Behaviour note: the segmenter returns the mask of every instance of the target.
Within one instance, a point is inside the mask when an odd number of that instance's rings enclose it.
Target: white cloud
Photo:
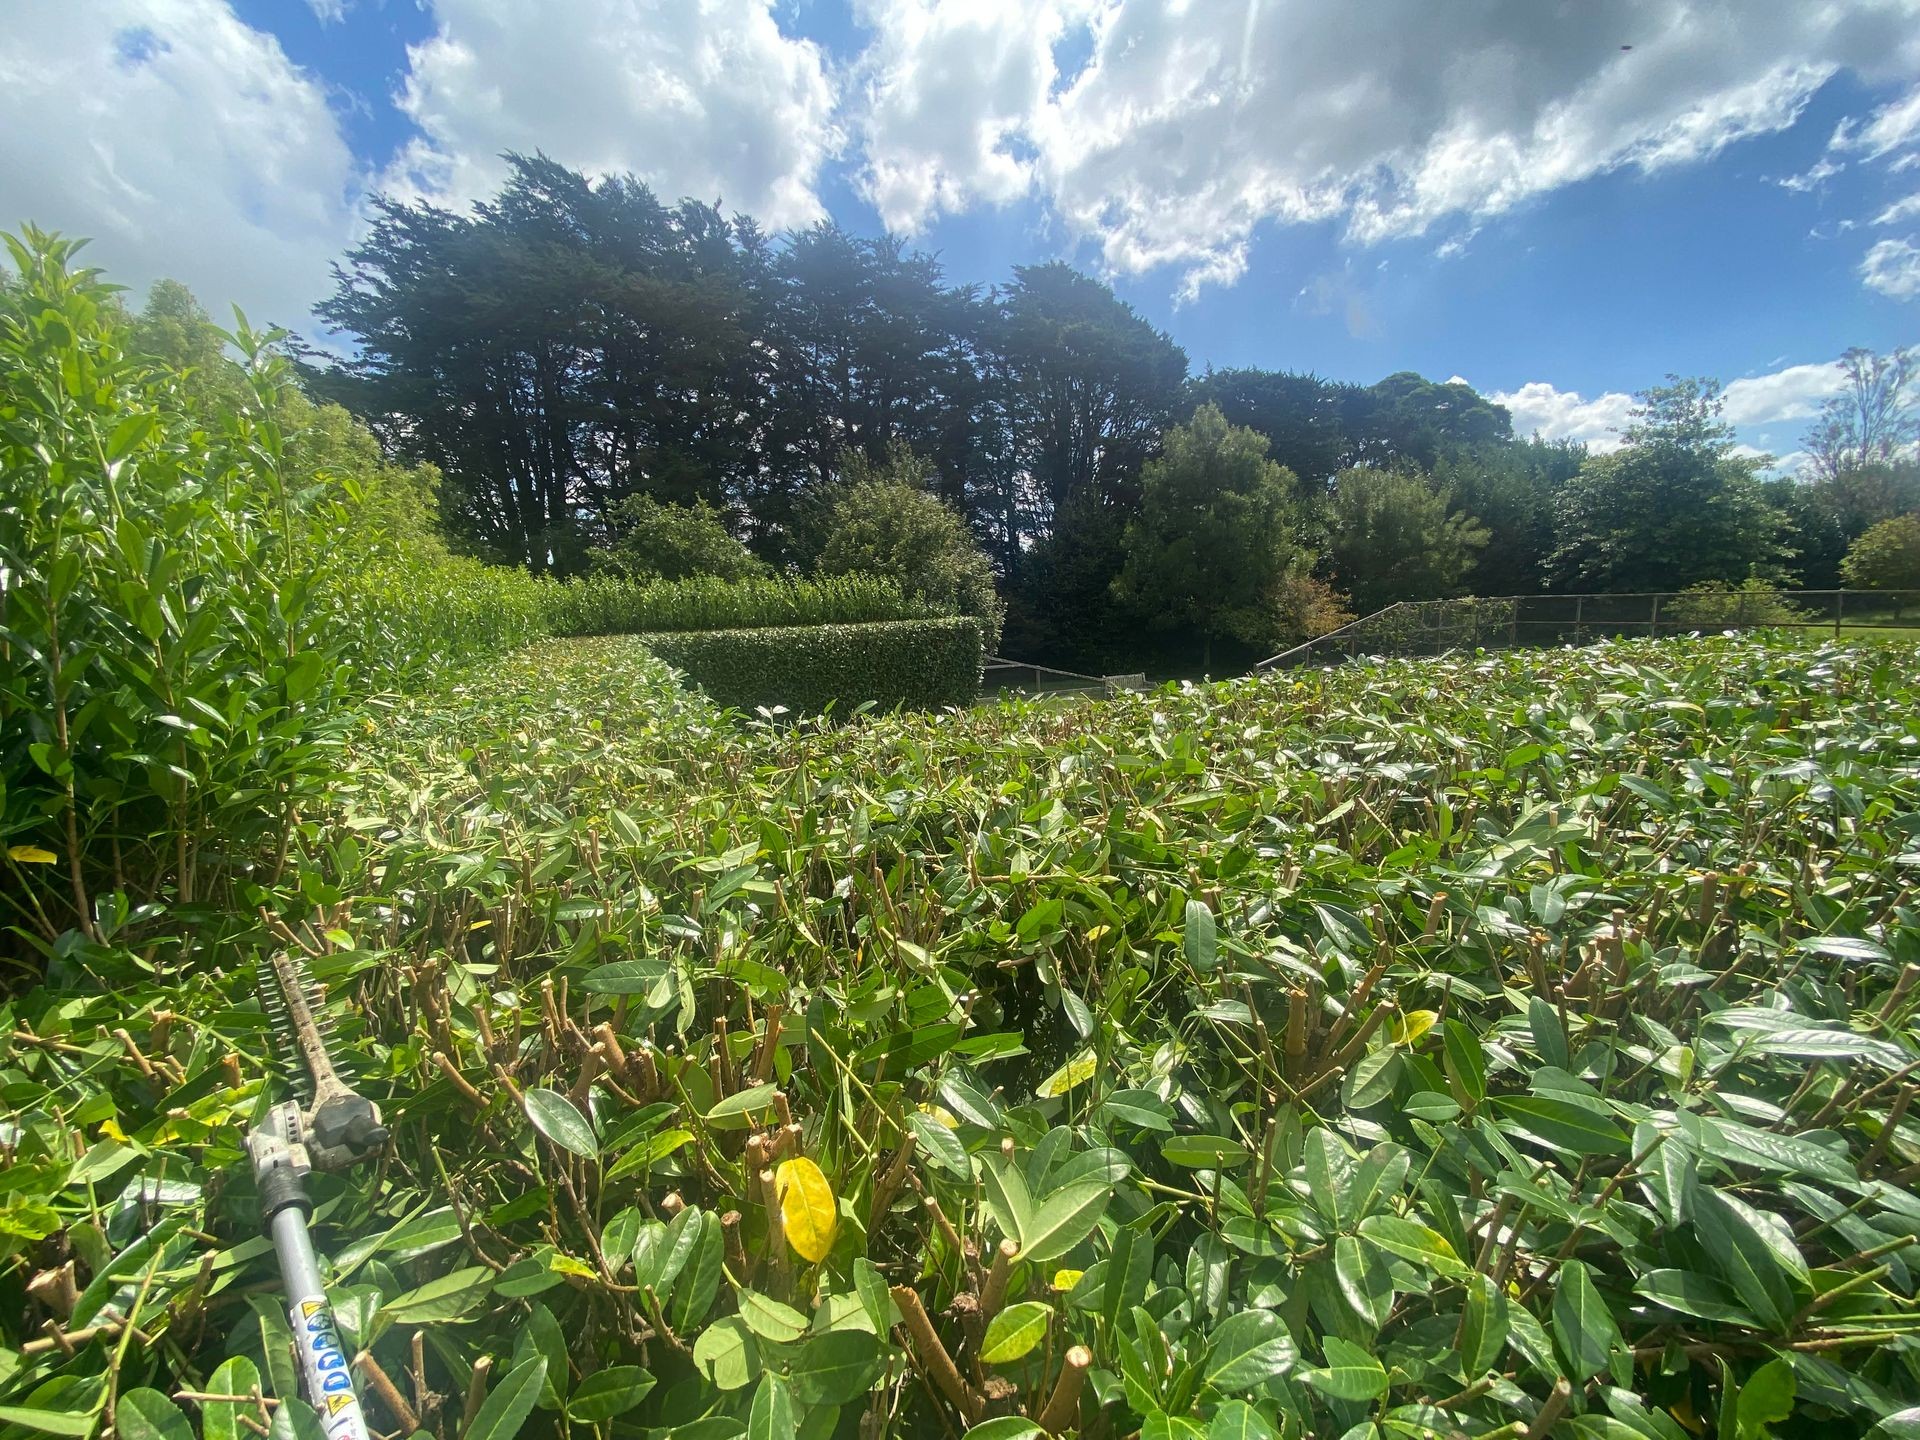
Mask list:
[[[323,25],[341,23],[345,18],[348,6],[348,0],[307,0],[307,4],[315,16]]]
[[[1734,426],[1754,426],[1809,418],[1817,414],[1822,403],[1842,388],[1845,376],[1837,362],[1789,366],[1771,373],[1737,379],[1725,385],[1723,417]]]
[[[1858,268],[1863,282],[1869,288],[1896,299],[1910,299],[1920,295],[1920,248],[1905,239],[1888,239],[1877,242],[1866,254]]]
[[[1646,172],[1698,162],[1742,138],[1788,127],[1828,78],[1850,67],[1875,82],[1920,74],[1920,9],[1910,0],[1871,0],[1849,6],[1736,6],[1663,0],[1615,6],[1545,7],[1523,0],[1436,7],[1418,0],[1383,0],[1364,6],[1217,0],[1035,0],[1016,11],[1001,0],[984,21],[972,0],[865,0],[859,13],[874,35],[860,63],[866,89],[857,106],[870,194],[890,220],[916,226],[935,214],[1034,191],[1043,197],[1073,239],[1090,240],[1113,272],[1179,267],[1185,290],[1238,278],[1260,225],[1334,221],[1359,243],[1418,234],[1453,216],[1474,223],[1557,188],[1624,166]],[[1077,74],[1059,76],[1063,56],[1086,53]],[[1877,116],[1860,133],[1894,128]]]
[[[1494,392],[1486,397],[1510,410],[1516,435],[1536,435],[1545,440],[1574,440],[1586,443],[1592,450],[1603,453],[1618,448],[1621,443],[1617,432],[1627,426],[1635,400],[1624,392],[1606,392],[1588,401],[1577,391],[1563,391],[1546,381],[1533,381],[1512,392]]]
[[[1904,96],[1881,107],[1864,121],[1851,120],[1840,122],[1830,143],[1831,149],[1858,152],[1873,159],[1920,140],[1920,86],[1916,86]]]
[[[1920,191],[1890,205],[1877,215],[1872,223],[1876,225],[1887,225],[1894,224],[1920,216]]]
[[[329,288],[328,264],[352,238],[361,175],[329,107],[324,83],[290,63],[276,40],[241,23],[224,0],[99,0],[85,5],[31,4],[9,6],[0,66],[0,228],[26,221],[95,239],[86,258],[136,290],[163,276],[188,283],[219,319],[237,301],[255,323],[308,324],[308,307]]]
[[[1788,190],[1803,193],[1817,188],[1820,184],[1845,170],[1845,162],[1836,162],[1828,156],[1824,156],[1802,174],[1777,179],[1775,183]]]
[[[857,12],[877,37],[861,58],[856,79],[865,167],[860,187],[890,228],[913,234],[940,214],[964,211],[977,201],[1000,205],[1026,193],[1034,178],[1032,146],[1023,142],[1022,127],[1044,104],[1057,77],[1053,50],[1070,19],[1087,9],[1084,4],[1048,3],[1029,6],[1021,0],[981,0],[965,4],[943,4],[936,0],[863,0]]]
[[[819,45],[781,32],[769,0],[570,0],[564,5],[528,5],[519,0],[430,0],[436,33],[409,50],[410,73],[396,102],[423,133],[402,152],[385,179],[388,189],[457,205],[490,195],[507,172],[501,151],[543,151],[559,162],[593,175],[632,171],[668,201],[689,195],[750,213],[771,227],[806,224],[825,215],[816,188],[821,166],[837,146],[834,87]]]

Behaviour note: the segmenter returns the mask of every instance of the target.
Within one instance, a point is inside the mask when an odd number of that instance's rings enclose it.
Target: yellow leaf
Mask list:
[[[1417,1043],[1434,1025],[1438,1018],[1436,1012],[1429,1010],[1414,1010],[1393,1022],[1392,1043],[1397,1046],[1407,1046]]]
[[[1036,1094],[1042,1098],[1053,1098],[1063,1094],[1092,1078],[1098,1067],[1097,1057],[1091,1050],[1071,1060],[1051,1075],[1037,1087]]]
[[[831,1250],[838,1223],[836,1201],[828,1181],[816,1163],[805,1156],[782,1162],[776,1171],[775,1184],[787,1240],[794,1250],[811,1263],[822,1263]]]
[[[58,855],[39,847],[28,845],[10,846],[7,853],[10,859],[16,862],[26,864],[55,864],[58,860]]]
[[[110,1117],[99,1124],[97,1133],[102,1137],[123,1143],[128,1143],[128,1137],[115,1119]]]
[[[1052,1279],[1052,1287],[1056,1292],[1065,1293],[1071,1291],[1083,1277],[1085,1271],[1081,1270],[1063,1268],[1056,1271]]]
[[[944,1107],[936,1104],[923,1103],[918,1106],[919,1111],[948,1129],[957,1130],[959,1123],[958,1119]]]

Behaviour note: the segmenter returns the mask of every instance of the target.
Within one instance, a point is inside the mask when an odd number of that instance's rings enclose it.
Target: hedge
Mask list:
[[[610,577],[587,577],[552,586],[547,602],[548,627],[556,635],[714,631],[762,627],[788,627],[926,619],[939,613],[924,602],[906,597],[894,582],[867,574],[800,580],[772,577],[727,581],[709,575],[674,581],[636,581]]]
[[[745,710],[783,706],[791,713],[815,713],[831,707],[841,714],[868,700],[883,708],[924,708],[970,704],[977,696],[983,658],[979,622],[965,616],[934,619],[643,635],[640,642],[721,705]]]

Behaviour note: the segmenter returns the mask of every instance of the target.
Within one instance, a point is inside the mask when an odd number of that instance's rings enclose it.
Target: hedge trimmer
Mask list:
[[[259,987],[262,1004],[279,1034],[287,1067],[307,1102],[289,1100],[274,1104],[248,1134],[247,1143],[265,1224],[276,1252],[306,1398],[318,1413],[329,1440],[371,1440],[324,1287],[307,1225],[312,1208],[304,1180],[309,1171],[342,1169],[376,1155],[389,1139],[378,1109],[341,1080],[326,1046],[326,1026],[315,1014],[316,985],[302,961],[282,951],[262,963]]]

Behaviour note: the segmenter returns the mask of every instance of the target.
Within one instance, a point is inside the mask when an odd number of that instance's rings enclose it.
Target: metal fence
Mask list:
[[[1920,632],[1920,591],[1791,591],[1749,587],[1741,590],[1495,597],[1399,603],[1260,662],[1257,670],[1331,663],[1364,655],[1395,656],[1435,655],[1460,650],[1580,645],[1607,638],[1705,633],[1762,628],[1806,629],[1833,633]]]
[[[1106,675],[1102,676],[1084,674],[990,655],[983,664],[982,690],[984,694],[1053,694],[1086,693],[1092,695],[1111,695],[1119,691],[1146,688],[1145,674]]]

